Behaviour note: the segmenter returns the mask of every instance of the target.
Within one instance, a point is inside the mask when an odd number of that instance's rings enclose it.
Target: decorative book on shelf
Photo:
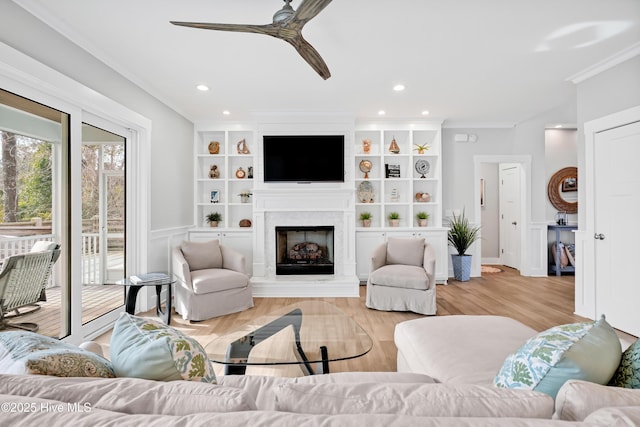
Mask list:
[[[130,282],[133,284],[144,284],[160,282],[169,281],[169,276],[164,273],[155,272],[153,273],[148,273],[136,275],[130,277]]]
[[[388,178],[401,178],[400,165],[397,165],[385,164],[385,177]]]

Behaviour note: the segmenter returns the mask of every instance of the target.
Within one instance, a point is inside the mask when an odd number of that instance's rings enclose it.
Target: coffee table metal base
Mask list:
[[[301,367],[306,375],[329,373],[329,366],[328,351],[326,346],[321,346],[320,349],[322,361],[317,372],[314,371],[302,347],[300,337],[300,329],[302,321],[302,310],[296,309],[275,320],[265,325],[229,344],[227,351],[227,364],[225,364],[225,375],[244,375],[246,371],[246,364],[248,361],[249,355],[254,346],[289,326],[293,327],[295,339],[296,351],[301,361]]]

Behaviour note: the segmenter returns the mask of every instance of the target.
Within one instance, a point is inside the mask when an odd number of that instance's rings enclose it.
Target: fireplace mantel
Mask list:
[[[356,275],[355,262],[355,193],[353,189],[343,188],[341,184],[326,185],[300,184],[296,186],[289,185],[254,190],[254,257],[252,282],[254,296],[262,297],[357,297],[359,293],[359,281]],[[335,273],[331,275],[275,275],[276,254],[275,231],[276,226],[333,226],[335,230]]]

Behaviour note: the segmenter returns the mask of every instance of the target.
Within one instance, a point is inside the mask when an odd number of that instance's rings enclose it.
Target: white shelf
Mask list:
[[[205,217],[210,212],[220,212],[223,219],[218,227],[219,231],[230,231],[239,229],[238,225],[241,219],[252,219],[252,203],[241,203],[238,194],[244,190],[253,191],[254,185],[253,179],[249,178],[249,169],[254,163],[253,152],[256,146],[254,130],[234,127],[233,130],[222,128],[204,128],[196,129],[194,141],[194,199],[195,203],[194,216],[194,222],[197,227],[208,228]],[[244,139],[251,153],[247,154],[238,153],[238,142]],[[218,141],[220,151],[216,154],[210,154],[208,148],[211,141]],[[216,165],[219,172],[219,178],[209,178],[209,171],[212,165]],[[218,203],[210,203],[212,191],[218,191]],[[241,166],[247,177],[243,178],[236,178],[236,172]]]
[[[413,228],[418,226],[415,216],[418,212],[425,211],[429,214],[429,227],[441,227],[443,219],[442,210],[442,201],[441,122],[424,122],[419,124],[369,123],[362,124],[356,129],[354,143],[356,180],[356,192],[361,182],[370,181],[375,191],[374,203],[356,203],[356,227],[361,226],[359,218],[361,212],[369,212],[373,214],[372,222],[373,226],[386,227],[388,212],[397,211],[401,214],[401,226]],[[415,170],[415,162],[421,159],[428,161],[431,168],[424,178]],[[386,177],[385,164],[400,165],[400,177]],[[364,178],[359,166],[362,160],[369,160],[372,166],[368,180]],[[428,203],[415,200],[416,193],[430,193],[431,199]],[[366,139],[371,142],[370,153],[364,153],[362,141]],[[389,150],[393,138],[399,147],[399,153],[391,153]],[[418,154],[416,146],[426,144],[430,147],[422,154]],[[391,194],[394,189],[398,192],[398,201],[391,201]]]

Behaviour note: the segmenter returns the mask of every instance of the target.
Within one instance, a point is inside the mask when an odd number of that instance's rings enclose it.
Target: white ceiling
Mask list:
[[[23,7],[194,122],[217,120],[246,120],[252,112],[350,113],[361,119],[378,117],[378,110],[385,110],[387,119],[416,119],[427,109],[431,118],[446,119],[445,125],[507,125],[521,122],[574,98],[574,84],[567,79],[621,52],[637,52],[640,45],[640,0],[335,0],[303,28],[303,36],[320,52],[333,76],[325,81],[285,42],[265,35],[212,31],[172,26],[168,20],[228,23],[267,24],[284,3],[280,0],[14,0]],[[406,91],[399,93],[391,90],[397,82],[406,85]],[[194,88],[201,82],[212,90],[201,93]],[[301,0],[293,0],[292,6],[296,9]],[[231,112],[229,116],[222,116],[223,109]]]

